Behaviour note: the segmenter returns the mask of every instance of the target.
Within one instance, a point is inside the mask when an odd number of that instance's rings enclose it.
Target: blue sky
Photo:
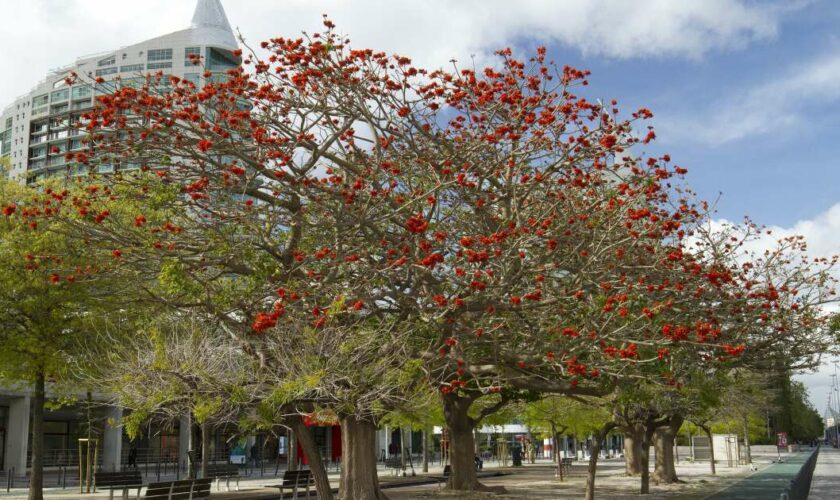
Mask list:
[[[551,53],[557,60],[590,69],[592,95],[618,99],[627,111],[644,105],[654,111],[658,138],[650,152],[669,152],[677,163],[690,168],[689,181],[704,199],[715,200],[722,193],[718,206],[720,217],[736,220],[747,214],[762,223],[787,227],[825,212],[840,199],[840,52],[836,29],[840,20],[840,2],[826,1],[808,3],[779,19],[777,35],[739,46],[711,50],[701,56],[650,56],[619,58],[598,54],[586,54],[576,47],[553,46]],[[812,74],[825,70],[828,83],[810,81],[821,77]],[[524,46],[532,41],[522,40]]]
[[[484,65],[495,49],[511,46],[525,54],[536,45],[545,45],[556,62],[592,70],[590,96],[617,99],[627,113],[642,106],[652,109],[659,139],[649,147],[651,153],[669,152],[677,164],[689,168],[688,182],[708,201],[719,200],[717,218],[740,220],[745,214],[783,234],[804,233],[815,256],[840,253],[840,37],[840,2],[831,0],[411,0],[222,0],[231,23],[252,43],[274,36],[297,36],[303,30],[320,30],[322,13],[328,13],[342,31],[350,34],[355,45],[408,55],[423,67],[448,67],[450,59]],[[16,20],[0,29],[0,107],[26,91],[50,69],[72,62],[77,56],[108,50],[187,27],[197,0],[146,0],[139,2],[104,0],[0,0],[0,18]],[[817,410],[824,410],[832,368],[804,377]]]

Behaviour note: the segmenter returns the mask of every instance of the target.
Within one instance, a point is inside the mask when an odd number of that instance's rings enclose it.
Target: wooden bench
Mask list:
[[[561,466],[563,467],[563,471],[566,475],[570,473],[572,464],[574,460],[573,458],[562,458],[561,461]]]
[[[291,489],[293,493],[293,499],[297,500],[298,488],[304,487],[305,489],[307,499],[309,497],[310,487],[314,485],[314,479],[312,476],[311,470],[287,470],[284,474],[282,483],[277,485],[269,485],[268,488],[279,488],[280,492],[280,498],[283,499],[284,489]]]
[[[122,490],[122,499],[127,499],[129,495],[129,490],[137,488],[137,497],[139,498],[143,483],[141,472],[137,469],[131,469],[120,472],[95,472],[93,480],[94,484],[94,488],[106,489],[110,489],[110,499],[113,499],[115,490]]]
[[[220,489],[220,479],[226,479],[226,490],[230,491],[230,479],[236,479],[236,491],[239,491],[239,481],[241,477],[239,471],[239,467],[234,464],[208,464],[207,471],[207,477],[216,480],[216,488],[218,492]]]
[[[149,484],[143,498],[153,500],[200,500],[209,498],[211,489],[212,478],[203,478],[201,479],[191,479],[175,481],[153,483]]]
[[[403,469],[402,465],[402,461],[400,457],[396,456],[392,456],[385,460],[385,465],[386,469],[391,469],[394,475],[398,475],[401,470]]]
[[[451,465],[445,465],[441,476],[429,476],[429,477],[438,481],[438,487],[439,489],[443,487],[443,485],[447,483],[451,474]]]

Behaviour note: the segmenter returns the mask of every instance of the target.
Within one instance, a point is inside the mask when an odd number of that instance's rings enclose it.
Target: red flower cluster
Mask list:
[[[415,214],[406,221],[405,226],[408,231],[415,234],[421,234],[427,231],[429,225],[428,222],[422,214]]]

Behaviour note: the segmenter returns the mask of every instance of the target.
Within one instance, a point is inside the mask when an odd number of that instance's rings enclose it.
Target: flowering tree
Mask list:
[[[412,358],[422,360],[425,377],[440,389],[452,446],[452,488],[475,489],[473,429],[480,419],[503,405],[518,390],[597,396],[609,393],[620,382],[650,379],[675,386],[696,365],[759,359],[780,350],[799,357],[822,347],[817,306],[829,298],[823,263],[804,265],[789,258],[803,243],[789,239],[776,254],[746,263],[737,259],[738,245],[752,235],[705,231],[706,208],[675,182],[685,172],[666,156],[646,159],[633,152],[656,137],[654,131],[639,124],[653,114],[644,108],[622,119],[614,102],[606,104],[577,95],[589,73],[547,62],[542,48],[528,62],[514,59],[509,50],[500,51],[497,68],[429,72],[413,67],[409,58],[351,48],[326,19],[327,31],[296,40],[277,38],[263,43],[264,59],[252,53],[222,81],[196,88],[192,83],[157,74],[142,88],[125,87],[106,97],[86,117],[89,150],[68,154],[68,160],[92,166],[139,167],[139,175],[115,175],[112,189],[92,188],[72,201],[79,231],[127,268],[158,278],[150,293],[178,307],[199,307],[213,315],[278,382],[307,373],[317,364],[297,363],[317,352],[374,368],[361,372],[343,364],[322,364],[306,398],[339,408],[347,438],[341,489],[348,498],[379,497],[373,459],[374,395],[398,403],[403,395],[399,377],[382,377]],[[470,415],[474,402],[493,393],[499,402]],[[128,199],[135,213],[111,206]]]

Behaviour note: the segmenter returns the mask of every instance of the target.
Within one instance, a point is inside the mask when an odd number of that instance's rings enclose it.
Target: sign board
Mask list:
[[[781,432],[777,433],[777,447],[782,448],[786,448],[788,445],[788,437],[786,432]]]

